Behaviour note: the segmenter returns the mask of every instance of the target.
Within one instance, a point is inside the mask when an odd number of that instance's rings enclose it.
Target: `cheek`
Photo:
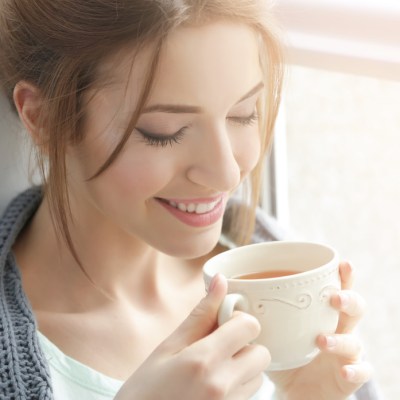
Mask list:
[[[104,149],[91,148],[91,152],[79,155],[70,166],[72,186],[84,196],[88,196],[90,202],[94,202],[101,208],[111,208],[117,212],[123,209],[122,205],[131,207],[135,204],[136,206],[155,196],[168,182],[172,169],[172,165],[166,165],[163,157],[156,157],[146,148],[142,146],[132,146],[128,143],[126,147],[113,163],[102,173],[91,181],[86,179],[95,173],[101,165],[100,160],[105,160],[110,153]]]
[[[168,180],[168,171],[170,168],[158,160],[155,160],[142,154],[124,154],[118,159],[104,173],[104,177],[107,181],[107,185],[114,188],[118,193],[121,198],[125,197],[130,199],[137,198],[148,198],[152,197],[165,186]]]
[[[259,134],[258,129],[253,129],[252,132],[244,136],[244,139],[240,141],[237,145],[238,150],[237,153],[237,159],[243,174],[248,174],[254,169],[258,162],[260,157],[261,147],[260,135]]]

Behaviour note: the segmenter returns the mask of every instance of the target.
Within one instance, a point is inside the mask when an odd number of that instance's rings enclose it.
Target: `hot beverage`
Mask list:
[[[274,278],[292,275],[293,275],[298,273],[302,271],[284,270],[273,270],[269,271],[263,271],[252,273],[246,274],[242,274],[232,277],[234,279],[250,280],[251,279],[263,279]]]

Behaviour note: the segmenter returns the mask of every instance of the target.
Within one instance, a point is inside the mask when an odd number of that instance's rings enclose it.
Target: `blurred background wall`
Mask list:
[[[353,262],[356,272],[355,288],[364,296],[368,304],[367,313],[362,323],[361,332],[367,353],[375,368],[375,375],[386,398],[390,400],[399,398],[400,384],[398,377],[398,368],[400,364],[400,153],[400,82],[390,81],[300,67],[291,67],[288,72],[285,96],[288,198],[288,217],[290,228],[295,237],[326,242],[337,248],[343,258]]]
[[[15,116],[11,111],[6,99],[0,93],[0,215],[10,199],[16,194],[28,185],[28,167],[29,153],[26,139],[17,121]]]

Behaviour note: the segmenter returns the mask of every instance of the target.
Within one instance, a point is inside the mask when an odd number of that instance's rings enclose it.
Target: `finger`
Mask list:
[[[266,347],[260,345],[252,344],[246,346],[233,357],[226,372],[231,376],[236,376],[236,379],[234,383],[242,385],[258,376],[261,372],[266,370],[270,363],[271,359],[270,353]]]
[[[363,316],[365,309],[365,301],[363,297],[358,293],[351,290],[343,290],[338,293],[332,295],[331,300],[331,305],[339,311],[349,316],[349,317],[360,318]]]
[[[176,329],[172,335],[163,342],[160,346],[170,352],[175,353],[208,335],[217,327],[217,318],[218,310],[227,292],[227,283],[225,278],[218,273],[212,280],[208,289],[208,293],[193,310],[183,323]]]
[[[345,359],[349,361],[356,362],[361,358],[362,350],[362,346],[360,341],[355,335],[349,334],[343,334],[339,335],[320,335],[317,339],[317,343],[320,349],[325,352],[332,354]]]
[[[271,358],[269,352],[264,346],[258,345],[246,345],[241,351],[236,353],[233,357],[219,361],[212,356],[220,351],[213,348],[211,352],[200,352],[195,344],[185,349],[177,355],[182,359],[182,355],[186,360],[186,371],[191,371],[200,377],[202,384],[207,386],[208,398],[239,399],[247,399],[252,396],[244,396],[244,394],[251,394],[255,393],[260,385],[254,386],[259,377],[269,364]]]
[[[232,318],[219,327],[208,336],[200,340],[193,345],[194,350],[202,352],[205,354],[212,353],[214,358],[212,362],[218,362],[225,359],[233,357],[237,353],[258,337],[260,333],[261,329],[260,325],[257,319],[249,314],[242,312],[235,312]],[[219,349],[216,353],[215,349]]]
[[[364,314],[366,306],[365,301],[361,295],[356,292],[349,290],[343,290],[337,294],[332,295],[331,300],[331,305],[340,312],[340,315],[336,333],[346,333],[351,332],[358,323]]]
[[[339,273],[341,280],[342,288],[343,290],[350,289],[352,288],[354,279],[354,269],[351,263],[347,261],[341,261],[339,265]]]
[[[252,379],[243,384],[231,392],[226,398],[226,400],[238,400],[249,399],[253,397],[257,393],[261,387],[265,378],[264,377],[263,373],[260,373]]]
[[[365,362],[361,362],[361,363],[346,365],[342,367],[342,376],[344,380],[350,383],[355,384],[359,384],[360,386],[370,380],[372,376],[373,372],[373,368],[369,363]]]

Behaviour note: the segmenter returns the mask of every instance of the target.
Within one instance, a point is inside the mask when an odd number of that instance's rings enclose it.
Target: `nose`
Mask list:
[[[194,183],[218,191],[229,191],[235,188],[239,185],[241,178],[241,169],[236,152],[238,151],[225,126],[219,126],[209,127],[206,132],[199,134],[199,140],[191,156],[191,161],[190,166],[187,170],[187,178]]]

